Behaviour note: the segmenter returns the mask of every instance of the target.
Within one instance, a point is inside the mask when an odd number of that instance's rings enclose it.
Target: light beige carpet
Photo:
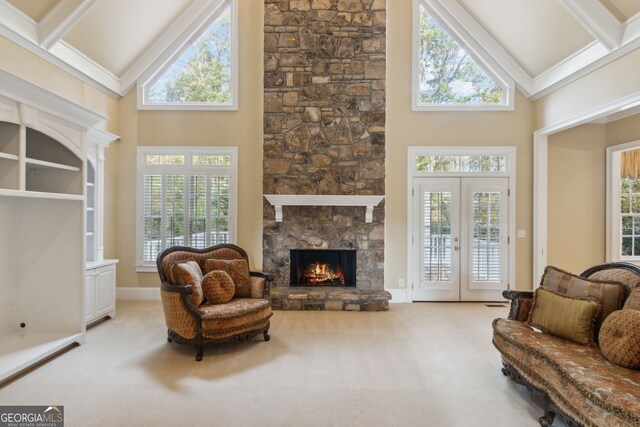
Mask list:
[[[194,350],[187,346],[167,343],[161,304],[157,302],[118,302],[117,317],[88,330],[86,345],[75,348],[5,385],[0,391],[0,405],[64,405],[66,426],[435,426],[512,426],[517,427],[536,426],[541,411],[521,386],[517,386],[501,374],[499,353],[491,345],[491,321],[496,317],[505,317],[509,309],[490,307],[477,303],[434,303],[392,304],[389,312],[373,313],[289,311],[276,311],[272,319],[271,342],[264,342],[260,336],[248,342],[207,348],[202,362],[196,362]]]

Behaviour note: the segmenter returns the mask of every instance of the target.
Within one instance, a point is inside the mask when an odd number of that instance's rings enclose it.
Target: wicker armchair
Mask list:
[[[178,285],[179,280],[175,280],[175,269],[176,264],[194,260],[203,272],[209,260],[226,260],[223,262],[237,262],[232,260],[246,260],[246,270],[249,270],[247,253],[239,247],[231,244],[222,244],[203,249],[184,247],[171,247],[160,253],[157,259],[157,268],[161,282],[161,296],[168,333],[168,341],[193,345],[196,351],[196,361],[202,360],[204,347],[215,344],[234,341],[244,341],[263,333],[264,340],[269,341],[270,318],[272,315],[270,299],[270,289],[271,275],[258,272],[250,272],[246,288],[240,292],[236,284],[235,294],[230,301],[222,304],[212,304],[201,298],[194,298],[202,290],[188,284]]]

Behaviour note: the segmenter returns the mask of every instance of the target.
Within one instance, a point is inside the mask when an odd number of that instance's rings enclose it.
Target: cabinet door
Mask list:
[[[87,323],[95,319],[95,294],[96,276],[93,271],[89,271],[86,275],[85,282],[85,320]]]
[[[95,305],[96,317],[100,317],[109,314],[115,310],[115,267],[109,266],[98,270],[96,275],[95,292]]]

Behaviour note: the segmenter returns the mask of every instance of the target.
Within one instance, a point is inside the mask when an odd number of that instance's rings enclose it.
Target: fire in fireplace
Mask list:
[[[290,255],[290,286],[319,286],[352,287],[356,286],[356,250],[291,250]]]

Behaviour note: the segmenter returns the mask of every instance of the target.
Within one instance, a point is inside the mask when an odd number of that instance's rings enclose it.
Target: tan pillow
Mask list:
[[[191,295],[193,304],[197,307],[203,302],[204,298],[201,283],[202,283],[203,275],[200,267],[196,261],[191,260],[189,261],[179,262],[174,265],[171,270],[172,282],[176,285],[182,286],[191,285],[193,289],[193,293]]]
[[[535,293],[530,316],[527,324],[541,330],[546,333],[579,343],[592,345],[594,341],[594,332],[595,322],[600,310],[599,304],[595,301],[576,299],[554,293],[539,287]]]
[[[626,287],[620,283],[586,279],[568,272],[564,271],[552,266],[547,266],[543,275],[540,286],[545,289],[559,294],[568,296],[572,298],[587,299],[598,302],[601,306],[601,311],[596,321],[594,336],[598,338],[598,332],[604,320],[613,312],[622,308],[626,292]]]
[[[213,270],[204,275],[202,282],[202,285],[204,296],[209,303],[216,304],[223,304],[228,302],[233,298],[235,291],[235,286],[232,279],[225,271],[217,270]]]
[[[640,310],[640,287],[635,287],[631,292],[624,304],[623,308],[626,309]]]
[[[245,259],[229,259],[231,260],[209,258],[205,260],[204,266],[207,273],[214,270],[222,270],[229,274],[233,281],[235,286],[235,292],[234,296],[240,298],[251,298],[251,285],[250,274],[248,264]]]
[[[623,309],[613,313],[605,320],[600,331],[599,340],[600,349],[604,357],[613,363],[627,368],[634,369],[640,368],[640,311],[632,309]]]

